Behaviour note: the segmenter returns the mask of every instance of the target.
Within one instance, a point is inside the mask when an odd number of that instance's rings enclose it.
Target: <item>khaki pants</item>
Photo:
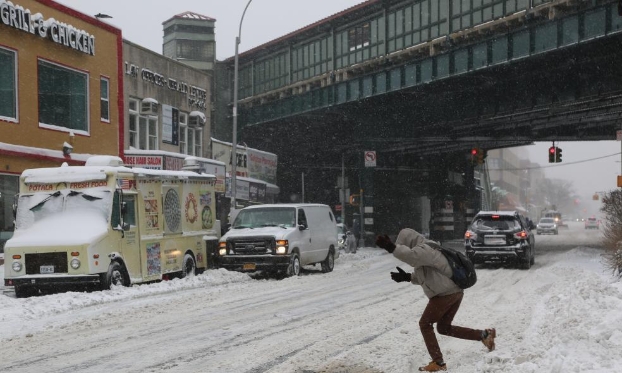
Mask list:
[[[443,357],[434,331],[433,324],[437,322],[437,329],[440,334],[462,339],[480,341],[481,339],[482,330],[478,330],[452,325],[452,321],[458,310],[463,298],[463,291],[445,296],[437,296],[430,299],[419,321],[419,325],[428,351],[433,361],[442,361]]]

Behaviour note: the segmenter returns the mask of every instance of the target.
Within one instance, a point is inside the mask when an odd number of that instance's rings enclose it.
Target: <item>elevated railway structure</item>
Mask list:
[[[542,0],[369,0],[241,54],[239,76],[239,137],[249,145],[275,153],[279,156],[279,183],[285,196],[299,190],[301,172],[316,176],[306,178],[311,199],[324,200],[334,193],[334,183],[344,158],[348,173],[360,189],[372,190],[374,206],[388,211],[402,200],[415,196],[426,196],[434,200],[444,200],[448,194],[467,204],[473,199],[473,168],[465,157],[472,147],[491,149],[529,144],[535,141],[582,141],[613,140],[621,127],[622,105],[622,21],[616,1]],[[362,154],[365,150],[377,151],[378,166],[373,172],[363,167]],[[224,76],[233,77],[233,58],[224,61]],[[230,135],[230,126],[222,125],[216,130],[223,139]],[[220,88],[230,96],[232,84]]]

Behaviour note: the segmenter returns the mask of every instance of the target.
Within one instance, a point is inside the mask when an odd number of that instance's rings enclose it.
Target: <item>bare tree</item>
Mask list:
[[[605,214],[605,221],[602,228],[604,237],[603,244],[607,251],[606,256],[606,263],[609,269],[617,276],[622,278],[622,190],[615,190],[604,194],[602,201],[602,206],[600,210]]]

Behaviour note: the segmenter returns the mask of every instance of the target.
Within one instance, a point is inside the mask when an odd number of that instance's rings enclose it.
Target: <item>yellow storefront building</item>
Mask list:
[[[64,161],[71,165],[83,164],[89,156],[95,154],[123,156],[123,78],[121,30],[50,0],[0,0],[0,255],[6,240],[12,236],[13,225],[12,204],[18,189],[18,177],[24,169],[60,166]]]

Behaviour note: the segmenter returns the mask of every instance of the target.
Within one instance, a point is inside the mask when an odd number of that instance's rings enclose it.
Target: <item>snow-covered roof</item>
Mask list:
[[[22,175],[26,184],[52,184],[62,182],[80,182],[106,180],[107,175],[122,173],[130,173],[139,176],[148,176],[153,177],[158,176],[171,178],[184,179],[192,178],[215,179],[217,176],[210,174],[200,174],[190,171],[180,171],[158,170],[139,168],[118,167],[104,166],[65,166],[67,167],[49,168],[42,168],[25,170]]]
[[[293,208],[298,207],[328,207],[328,206],[324,204],[308,203],[285,203],[281,204],[269,204],[253,205],[245,207],[244,209],[270,208],[273,207],[289,207]]]

